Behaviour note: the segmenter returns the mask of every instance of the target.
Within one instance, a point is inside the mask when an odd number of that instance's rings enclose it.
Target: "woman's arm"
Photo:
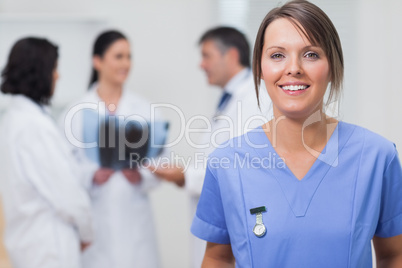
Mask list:
[[[207,242],[207,245],[205,254],[202,265],[202,268],[234,268],[235,266],[235,261],[230,244],[218,244],[210,242]]]
[[[402,235],[386,238],[381,238],[374,235],[373,242],[376,254],[377,264],[377,268],[398,268],[402,267]]]

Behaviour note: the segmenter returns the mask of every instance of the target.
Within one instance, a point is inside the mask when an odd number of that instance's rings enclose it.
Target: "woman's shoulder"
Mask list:
[[[364,127],[353,124],[348,123],[341,121],[339,124],[341,132],[348,129],[354,130],[350,138],[352,142],[360,144],[366,150],[375,151],[375,152],[388,154],[395,155],[396,147],[394,143],[381,135]]]
[[[49,109],[45,107],[41,106],[33,101],[27,97],[21,95],[12,96],[10,103],[3,116],[3,121],[17,126],[20,125],[30,127],[33,125],[44,124],[44,126],[48,125],[50,120]]]
[[[171,104],[156,103],[152,102],[146,98],[139,94],[128,89],[124,89],[124,92],[120,104],[120,112],[127,115],[130,114],[134,114],[142,116],[147,120],[166,121],[164,114],[163,115],[164,108],[171,108]]]
[[[78,115],[81,116],[84,111],[94,111],[98,110],[99,101],[101,101],[96,96],[96,92],[92,89],[88,90],[90,91],[85,92],[85,94],[74,100],[67,103],[62,110],[57,119],[57,121],[58,125],[62,126],[67,118],[71,117],[70,119],[74,118]]]
[[[261,126],[250,130],[243,134],[228,140],[219,145],[211,154],[210,156],[215,157],[236,157],[234,156],[240,157],[246,154],[253,154],[257,150],[261,148],[266,148],[270,144],[266,135],[264,131]]]
[[[128,89],[124,89],[123,98],[127,101],[135,103],[143,104],[148,105],[152,104],[151,103],[147,98],[138,93]]]
[[[96,92],[94,89],[90,89],[82,95],[72,100],[71,100],[64,105],[64,110],[63,108],[62,114],[64,114],[69,111],[79,109],[92,108],[92,106],[97,105],[100,100],[97,96]]]
[[[12,143],[16,142],[21,144],[28,140],[33,143],[37,143],[43,140],[48,141],[50,136],[51,137],[59,134],[57,128],[52,119],[50,115],[46,114],[45,112],[41,113],[30,114],[26,112],[20,112],[18,113],[11,114],[2,120],[1,128],[5,131],[2,131],[2,137],[8,142]]]

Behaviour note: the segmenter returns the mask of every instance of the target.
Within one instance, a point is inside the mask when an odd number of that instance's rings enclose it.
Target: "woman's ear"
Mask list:
[[[100,56],[96,55],[94,56],[93,57],[92,62],[93,66],[96,71],[100,71],[98,70],[101,69],[101,67],[102,61]]]

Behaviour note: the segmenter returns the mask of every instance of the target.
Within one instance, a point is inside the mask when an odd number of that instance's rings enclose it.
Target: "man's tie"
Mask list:
[[[231,94],[226,92],[225,90],[224,93],[223,93],[218,106],[217,111],[220,112],[224,110],[231,97]]]

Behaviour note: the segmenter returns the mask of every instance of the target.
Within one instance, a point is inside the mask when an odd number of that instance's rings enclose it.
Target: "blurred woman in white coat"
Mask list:
[[[135,168],[116,168],[104,167],[101,162],[99,150],[100,141],[99,128],[109,117],[124,121],[134,117],[151,122],[151,104],[123,87],[130,70],[131,64],[130,44],[124,35],[116,31],[108,31],[99,35],[95,42],[93,50],[93,72],[88,93],[68,109],[61,118],[68,141],[78,149],[76,154],[83,166],[93,171],[93,179],[87,183],[92,201],[95,232],[93,243],[84,254],[84,268],[108,268],[112,267],[125,268],[150,268],[159,267],[159,260],[150,201],[148,197],[148,191],[158,184],[159,180],[147,169],[139,167]],[[116,146],[120,145],[121,140],[118,140]]]
[[[85,189],[78,179],[81,175],[77,171],[77,164],[68,145],[54,122],[48,113],[46,106],[53,94],[58,74],[56,69],[58,56],[57,47],[44,39],[27,38],[19,40],[13,47],[6,66],[2,73],[1,92],[12,95],[10,105],[3,117],[0,133],[0,160],[3,171],[1,175],[2,181],[1,190],[3,201],[6,226],[4,235],[5,243],[13,268],[81,268],[81,250],[88,246],[92,238],[92,229],[90,201]]]

